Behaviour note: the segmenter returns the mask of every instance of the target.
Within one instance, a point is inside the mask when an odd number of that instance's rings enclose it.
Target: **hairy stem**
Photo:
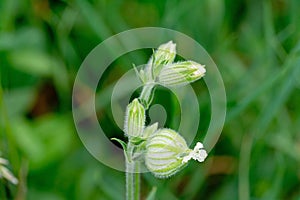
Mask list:
[[[135,200],[139,200],[140,196],[140,175],[139,171],[140,169],[140,164],[139,162],[135,162],[134,165],[134,173],[135,171],[134,178],[135,185],[134,186],[135,194],[134,198]]]
[[[129,152],[128,158],[126,161],[126,200],[139,200],[140,198],[140,172],[139,174],[140,163],[137,161],[135,161],[132,159],[133,155],[132,151],[133,147],[129,142],[128,148]]]
[[[134,197],[134,185],[133,172],[132,174],[133,168],[132,163],[128,161],[126,161],[126,199],[129,200],[133,199]]]
[[[139,98],[145,107],[145,109],[149,109],[148,108],[152,101],[153,97],[153,92],[155,84],[153,83],[147,83],[143,88],[141,94]]]
[[[139,200],[140,198],[140,172],[139,174],[140,166],[140,162],[133,159],[134,155],[134,149],[135,145],[131,143],[130,137],[129,139],[127,149],[126,170],[126,199],[129,200]],[[143,89],[139,98],[145,109],[149,109],[148,108],[152,101],[153,97],[154,88],[155,84],[153,83],[148,83],[144,85]]]

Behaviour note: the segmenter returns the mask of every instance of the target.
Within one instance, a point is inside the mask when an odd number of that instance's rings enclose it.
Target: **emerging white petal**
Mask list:
[[[199,142],[197,142],[197,143],[193,150],[190,151],[188,155],[183,158],[182,163],[186,163],[191,159],[197,160],[199,162],[203,162],[206,158],[208,154],[207,153],[204,148],[203,144]]]

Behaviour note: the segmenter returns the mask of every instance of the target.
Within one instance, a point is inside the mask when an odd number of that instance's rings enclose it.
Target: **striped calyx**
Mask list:
[[[200,64],[193,61],[181,61],[183,62],[179,62],[167,65],[162,68],[158,76],[158,80],[159,84],[166,86],[182,86],[195,81],[199,79],[204,76],[206,71],[205,66]]]
[[[124,126],[124,130],[125,134],[129,137],[140,137],[142,134],[144,129],[145,121],[145,109],[136,97],[127,107]]]
[[[163,44],[159,46],[157,50],[155,51],[153,55],[150,59],[151,62],[153,62],[153,65],[156,66],[168,64],[173,62],[176,56],[176,44],[171,41],[168,42]]]
[[[148,139],[146,146],[145,163],[150,172],[152,172],[156,177],[161,178],[165,178],[171,176],[181,170],[187,164],[184,162],[182,162],[184,156],[188,155],[189,151],[190,151],[183,137],[179,135],[176,131],[169,129],[159,129],[154,135]]]
[[[188,148],[187,144],[183,137],[179,135],[176,131],[170,129],[161,129],[156,132],[147,140],[145,157],[145,163],[150,172],[152,172],[156,177],[161,178],[166,178],[171,176],[180,171],[184,167],[185,167],[190,159],[197,160],[199,162],[203,162],[207,156],[207,152],[205,151],[202,143],[198,142],[197,143],[193,150]]]
[[[176,44],[171,41],[168,42],[163,44],[158,47],[158,48],[153,54],[147,63],[146,72],[149,76],[150,73],[154,79],[158,75],[160,71],[164,66],[164,65],[171,64],[174,60],[176,56]]]

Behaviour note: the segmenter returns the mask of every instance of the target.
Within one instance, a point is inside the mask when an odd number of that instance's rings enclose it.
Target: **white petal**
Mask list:
[[[199,150],[204,148],[203,144],[201,142],[197,142],[196,147],[195,145],[194,150]]]

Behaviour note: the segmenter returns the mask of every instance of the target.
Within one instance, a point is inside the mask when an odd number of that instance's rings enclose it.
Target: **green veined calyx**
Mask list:
[[[168,42],[163,44],[159,46],[157,50],[155,51],[153,55],[150,59],[149,62],[155,62],[153,63],[155,67],[162,64],[168,64],[173,62],[176,56],[176,44],[172,42],[174,41],[170,41]]]
[[[144,129],[145,119],[145,109],[136,97],[128,106],[127,106],[124,126],[124,131],[127,136],[132,137],[138,137],[142,135]]]
[[[158,76],[158,81],[161,85],[168,86],[180,86],[188,84],[193,82],[201,78],[205,75],[206,71],[205,66],[200,64],[193,61],[181,61],[183,62],[179,62],[167,65],[162,68]]]
[[[174,60],[176,56],[176,44],[172,42],[174,41],[170,41],[168,42],[163,44],[158,47],[158,48],[153,54],[149,60],[146,66],[147,66],[145,72],[145,73],[149,75],[151,74],[154,77],[150,77],[155,79],[155,78],[159,73],[161,69],[162,69],[164,65],[171,64]]]
[[[146,146],[145,163],[150,172],[152,172],[156,177],[161,178],[165,178],[173,175],[178,172],[187,165],[187,163],[191,158],[196,159],[202,162],[206,158],[207,154],[205,156],[201,150],[201,155],[198,155],[198,149],[204,150],[202,145],[202,147],[197,144],[194,150],[189,149],[184,138],[175,131],[167,128],[159,130],[150,137],[148,139]]]

